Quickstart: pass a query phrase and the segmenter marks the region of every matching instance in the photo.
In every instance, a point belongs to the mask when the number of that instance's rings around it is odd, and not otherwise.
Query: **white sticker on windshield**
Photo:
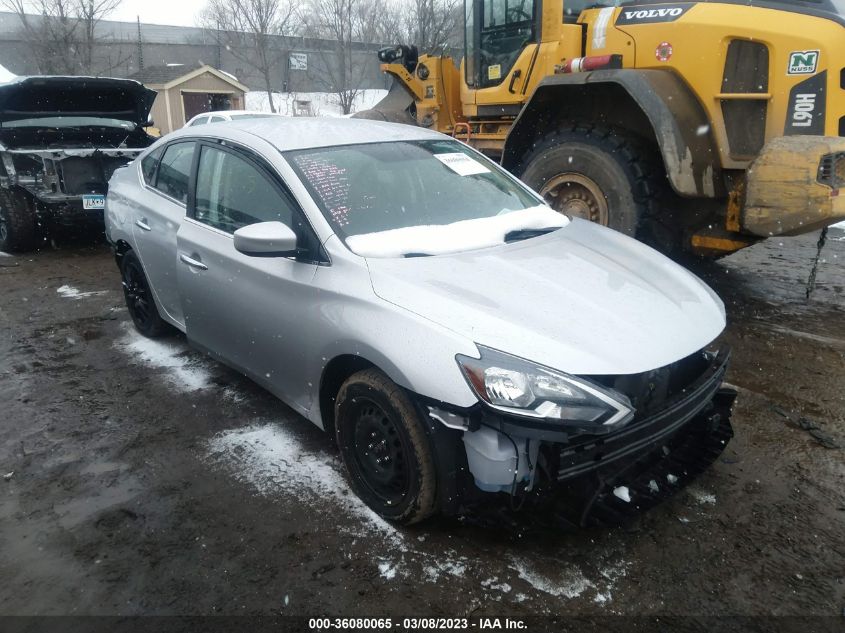
[[[485,173],[489,173],[489,169],[466,154],[457,152],[455,153],[435,154],[434,156],[445,165],[461,176],[467,176]]]

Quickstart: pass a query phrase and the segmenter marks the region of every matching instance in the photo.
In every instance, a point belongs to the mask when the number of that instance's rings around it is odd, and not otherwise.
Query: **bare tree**
[[[22,36],[30,49],[40,74],[99,74],[100,69],[96,66],[94,53],[101,40],[96,29],[99,23],[117,8],[123,0],[0,0],[0,6],[16,14],[20,20]],[[124,62],[118,61],[114,67]]]
[[[202,26],[211,33],[218,43],[239,60],[256,71],[261,77],[269,99],[271,111],[275,113],[276,109],[273,100],[273,72],[283,60],[284,52],[280,44],[284,36],[289,34],[293,23],[293,6],[286,0],[210,0],[201,18]]]
[[[386,4],[378,0],[361,0],[365,5],[366,18],[362,24],[361,40],[370,43],[399,44],[415,44],[421,53],[439,54],[446,48],[460,48],[463,40],[462,28],[463,24],[462,10],[463,6],[462,0],[405,0],[399,3]]]
[[[334,93],[344,114],[350,113],[361,90],[367,67],[355,57],[355,43],[362,41],[372,14],[368,12],[369,6],[362,0],[311,0],[305,7],[300,19],[308,36],[329,40],[327,47],[322,47],[317,54],[321,63],[315,67],[309,66],[309,74],[329,92]]]
[[[437,54],[447,47],[460,47],[462,39],[461,29],[462,25],[462,12],[463,3],[458,0],[410,0],[404,15],[404,26],[408,42],[416,45],[422,53]]]

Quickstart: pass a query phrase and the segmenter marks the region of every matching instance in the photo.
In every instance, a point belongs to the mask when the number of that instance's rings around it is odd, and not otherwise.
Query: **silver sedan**
[[[437,512],[452,513],[503,502],[528,508],[565,495],[564,509],[585,524],[647,507],[687,482],[716,458],[732,435],[729,415],[735,394],[721,386],[729,354],[723,349],[704,351],[725,327],[724,305],[701,280],[638,241],[606,228],[558,214],[510,174],[460,142],[424,129],[369,121],[272,118],[189,128],[164,137],[111,180],[106,206],[107,233],[121,272],[128,308],[138,331],[153,338],[179,329],[193,345],[248,376],[336,438],[354,490],[375,512],[391,520],[410,524]]]

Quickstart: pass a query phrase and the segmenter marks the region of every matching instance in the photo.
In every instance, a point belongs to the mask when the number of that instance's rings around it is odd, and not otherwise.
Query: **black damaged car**
[[[103,211],[109,179],[114,171],[130,162],[156,139],[145,131],[156,93],[136,81],[110,78],[41,76],[20,78],[0,85],[0,250],[12,252],[31,251],[52,232],[60,228],[86,232],[103,230]]]

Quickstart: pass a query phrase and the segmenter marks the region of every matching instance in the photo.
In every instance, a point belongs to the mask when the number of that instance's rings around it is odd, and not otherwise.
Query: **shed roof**
[[[145,84],[154,84],[156,85],[168,83],[183,76],[196,69],[185,66],[186,65],[172,65],[150,66],[136,72],[130,78]]]
[[[160,87],[167,89],[207,72],[242,91],[247,92],[248,88],[236,80],[232,75],[218,70],[208,65],[193,67],[181,65],[148,66],[129,77],[148,86]]]

